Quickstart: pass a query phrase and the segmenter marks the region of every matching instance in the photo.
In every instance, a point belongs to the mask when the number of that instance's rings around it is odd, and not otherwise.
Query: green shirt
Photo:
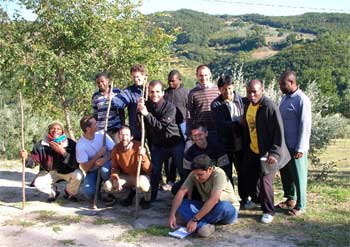
[[[213,190],[221,190],[222,192],[220,196],[220,201],[229,201],[234,205],[237,210],[239,209],[239,203],[234,191],[233,187],[225,173],[221,168],[217,167],[213,167],[213,171],[207,181],[203,183],[199,183],[195,177],[192,171],[185,181],[183,185],[185,187],[191,192],[192,192],[194,186],[196,187],[201,197],[204,202],[209,199]]]

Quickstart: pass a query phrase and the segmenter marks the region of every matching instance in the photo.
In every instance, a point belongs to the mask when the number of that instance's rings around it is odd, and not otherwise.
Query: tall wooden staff
[[[21,118],[21,147],[23,151],[24,149],[24,117],[23,104],[22,95],[20,91],[19,93],[20,104]],[[25,194],[25,158],[22,158],[22,210],[24,210],[25,206],[25,199],[26,201]]]
[[[140,179],[141,167],[143,155],[139,155],[138,162],[136,178],[136,195],[135,213],[135,218],[139,217],[138,216],[138,212],[139,196]],[[141,113],[140,115],[141,127],[141,148],[143,149],[145,146],[145,130],[144,117]],[[147,81],[145,80],[143,84],[142,92],[142,96],[143,96],[145,101],[147,100],[148,96],[148,92]]]
[[[106,138],[107,132],[108,122],[110,111],[112,98],[113,88],[113,80],[111,83],[111,87],[110,87],[108,104],[106,116],[104,127],[103,146],[103,147],[106,146]],[[93,201],[92,204],[92,209],[97,209],[98,194],[100,189],[101,177],[101,167],[99,167],[96,181],[96,188]]]

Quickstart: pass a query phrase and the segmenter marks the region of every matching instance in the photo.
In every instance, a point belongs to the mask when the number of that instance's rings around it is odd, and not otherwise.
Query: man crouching
[[[135,189],[138,164],[138,159],[142,158],[141,162],[140,189],[146,196],[140,202],[140,206],[144,209],[148,209],[150,206],[150,186],[149,175],[151,171],[151,164],[149,159],[145,152],[145,148],[142,148],[140,142],[132,140],[131,129],[125,125],[120,128],[118,134],[118,138],[120,142],[113,148],[111,156],[112,162],[111,179],[106,182],[103,187],[104,191],[109,192],[121,192],[126,190],[124,189],[130,189],[129,195],[122,203],[123,206],[130,206],[136,193]]]
[[[207,155],[203,154],[195,157],[191,165],[191,172],[180,189],[177,193],[173,201],[171,210],[168,222],[170,227],[174,229],[177,227],[176,221],[176,217],[181,218],[186,225],[188,232],[192,232],[197,231],[198,235],[202,237],[209,237],[215,230],[214,224],[231,224],[236,220],[238,215],[239,203],[235,195],[232,185],[224,172],[221,168],[213,166],[213,163]],[[194,187],[199,191],[202,201],[191,200],[191,194]],[[187,193],[188,199],[183,199]]]

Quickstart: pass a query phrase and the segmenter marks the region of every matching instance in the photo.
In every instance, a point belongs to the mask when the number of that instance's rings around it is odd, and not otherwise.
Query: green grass
[[[67,239],[65,240],[59,240],[59,242],[65,246],[73,245],[77,245],[75,243],[75,240],[73,239]]]
[[[62,232],[62,228],[60,226],[56,225],[55,224],[52,228],[52,231],[58,234],[61,230]]]
[[[55,224],[67,225],[79,223],[82,220],[83,216],[79,215],[72,216],[68,215],[58,215],[53,211],[48,211],[42,210],[44,211],[34,211],[33,213],[37,214],[37,217],[36,215],[35,220],[37,220],[50,226],[57,225]]]
[[[143,237],[148,235],[155,236],[168,236],[168,232],[171,230],[167,227],[163,226],[152,225],[147,228],[143,229],[135,229],[129,230],[122,234],[121,236],[116,239],[116,241],[135,242],[139,242],[142,238]]]
[[[100,225],[111,224],[115,223],[115,220],[109,219],[105,219],[101,217],[98,217],[94,219],[92,223],[94,225]]]
[[[34,222],[25,220],[11,219],[12,220],[7,220],[1,225],[6,226],[17,226],[26,227],[30,227],[36,224]]]

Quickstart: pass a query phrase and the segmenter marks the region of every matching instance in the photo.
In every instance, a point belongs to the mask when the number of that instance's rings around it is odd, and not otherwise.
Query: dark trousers
[[[274,192],[273,183],[275,175],[275,172],[265,175],[263,175],[261,171],[260,156],[254,153],[250,149],[245,153],[244,164],[244,170],[245,184],[247,189],[246,193],[251,197],[254,203],[260,202],[263,213],[267,213],[273,215],[275,214],[274,201]]]
[[[238,151],[234,152],[227,152],[230,162],[231,165],[233,163],[234,166],[237,174],[237,181],[238,193],[240,197],[243,202],[247,201],[248,197],[244,179],[243,172],[244,167],[242,166],[244,165],[243,160],[243,151]],[[232,167],[231,169],[231,179],[232,177]],[[233,185],[233,180],[230,179],[230,180]]]
[[[179,172],[181,177],[182,177],[183,161],[183,155],[184,146],[183,142],[180,142],[180,143],[171,147],[161,147],[153,145],[152,144],[151,151],[152,170],[151,179],[151,200],[156,200],[159,184],[161,178],[163,165],[164,161],[168,160],[171,157],[175,165]]]

